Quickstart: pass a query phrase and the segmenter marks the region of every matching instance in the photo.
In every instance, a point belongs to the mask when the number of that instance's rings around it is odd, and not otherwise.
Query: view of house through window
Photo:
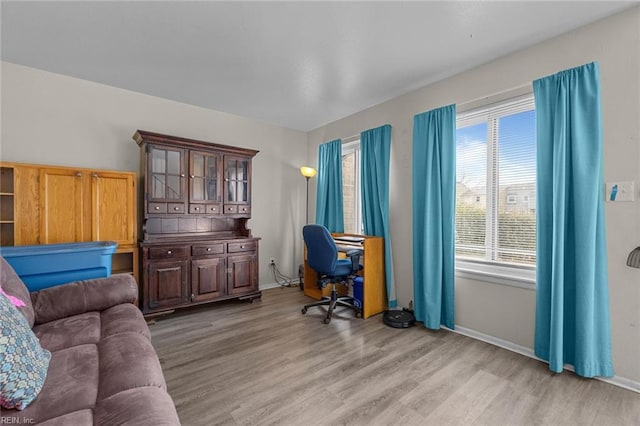
[[[456,145],[456,258],[461,259],[471,259],[516,264],[535,265],[536,257],[536,165],[535,110],[533,98],[528,97],[488,108],[459,114],[457,120]]]
[[[344,228],[345,233],[361,234],[363,232],[362,225],[360,185],[360,140],[345,143],[342,148],[342,170],[343,192]]]

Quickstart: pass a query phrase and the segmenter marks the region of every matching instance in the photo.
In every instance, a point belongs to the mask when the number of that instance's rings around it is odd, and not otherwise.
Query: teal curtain
[[[344,232],[343,202],[342,183],[342,141],[339,139],[319,145],[318,162],[318,172],[316,206],[316,224],[324,225],[330,232]]]
[[[456,111],[455,105],[450,105],[414,116],[413,139],[413,258],[414,280],[414,312],[417,320],[422,321],[427,328],[438,329],[441,324],[452,329],[455,327],[454,316],[454,278],[455,256],[454,250],[455,230],[455,183]]]
[[[364,234],[384,237],[385,261],[385,272],[388,306],[392,308],[397,306],[393,269],[391,242],[389,227],[389,175],[391,140],[391,125],[385,125],[377,128],[368,130],[361,133],[361,165],[362,209],[364,229]]]
[[[537,120],[537,274],[535,344],[535,355],[549,362],[551,371],[562,372],[564,363],[573,365],[577,374],[587,377],[614,375],[611,357],[607,264],[603,202],[602,136],[599,75],[598,63],[591,63],[533,81]]]

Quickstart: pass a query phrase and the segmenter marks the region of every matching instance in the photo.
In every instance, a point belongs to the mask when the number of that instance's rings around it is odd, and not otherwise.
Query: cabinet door
[[[225,156],[224,175],[224,204],[241,204],[248,205],[251,199],[250,195],[251,161],[245,158]]]
[[[136,232],[135,225],[136,221],[135,182],[134,175],[129,173],[94,172],[91,177],[92,185],[92,201],[91,205],[92,217],[92,239],[98,241],[114,241],[121,245],[136,244]]]
[[[186,198],[185,150],[177,148],[171,148],[158,145],[148,145],[148,149],[147,196],[147,201],[152,202],[184,202]]]
[[[36,167],[24,166],[14,166],[14,187],[15,195],[14,199],[15,207],[15,245],[33,245],[41,243],[40,230],[41,232],[41,217],[40,188],[39,184],[40,178],[40,169]]]
[[[198,302],[218,298],[226,295],[226,278],[225,257],[211,258],[192,260],[191,265],[191,282],[192,290],[191,301]]]
[[[254,253],[248,253],[246,254],[229,256],[227,260],[228,264],[228,294],[231,295],[245,294],[255,292],[258,290],[257,255]]]
[[[90,216],[87,214],[90,188],[86,185],[86,172],[78,171],[71,169],[52,169],[40,169],[40,208],[41,212],[40,243],[45,244],[90,241]]]
[[[144,304],[149,310],[156,310],[160,308],[169,308],[184,304],[189,300],[188,287],[188,260],[183,261],[165,262],[153,262],[148,264],[148,273],[147,282],[148,288],[144,296],[145,297]]]
[[[220,203],[222,198],[221,193],[221,159],[220,155],[195,151],[190,151],[189,172],[189,199],[190,203]]]

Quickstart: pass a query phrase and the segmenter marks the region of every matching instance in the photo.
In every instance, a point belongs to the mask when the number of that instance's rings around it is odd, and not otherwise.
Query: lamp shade
[[[300,169],[302,175],[306,178],[311,178],[315,176],[317,172],[314,168],[306,166],[302,166]]]

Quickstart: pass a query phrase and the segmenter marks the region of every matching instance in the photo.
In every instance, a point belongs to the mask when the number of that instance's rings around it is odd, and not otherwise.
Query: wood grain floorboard
[[[419,326],[408,329],[395,329],[383,325],[380,315],[364,320],[354,318],[349,311],[339,311],[330,324],[323,324],[324,308],[311,308],[305,316],[300,313],[301,306],[311,301],[296,288],[266,290],[261,300],[253,303],[232,301],[188,309],[156,320],[150,327],[154,346],[158,353],[168,386],[183,425],[301,425],[594,425],[615,426],[640,425],[640,395],[596,380],[583,379],[569,372],[554,375],[543,363],[474,339],[442,330],[432,331]]]

